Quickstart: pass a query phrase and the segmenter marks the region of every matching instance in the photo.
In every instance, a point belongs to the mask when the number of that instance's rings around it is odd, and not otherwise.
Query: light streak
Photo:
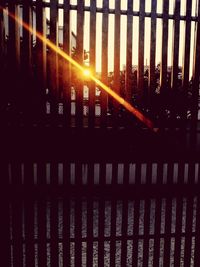
[[[32,34],[34,35],[47,46],[51,49],[56,53],[69,62],[78,70],[85,74],[100,87],[111,96],[119,103],[123,106],[131,113],[140,121],[144,124],[150,129],[155,132],[158,130],[154,128],[152,121],[143,114],[138,109],[133,106],[109,87],[89,72],[81,65],[70,56],[45,37],[44,35],[37,31],[32,27],[17,16],[13,14],[4,8],[0,6],[0,9],[3,9],[5,13],[6,14],[13,19],[20,25],[23,27]]]

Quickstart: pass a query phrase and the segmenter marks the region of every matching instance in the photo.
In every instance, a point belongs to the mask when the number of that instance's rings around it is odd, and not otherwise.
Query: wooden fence
[[[114,10],[110,2],[105,0],[100,3],[94,0],[90,3],[82,1],[73,2],[67,1],[13,1],[1,0],[1,6],[14,15],[19,17],[69,55],[73,56],[80,64],[84,66],[84,38],[88,31],[89,54],[88,64],[95,75],[97,71],[96,64],[101,64],[101,69],[97,75],[102,81],[127,100],[138,108],[154,121],[168,127],[169,122],[180,120],[189,120],[194,129],[197,121],[198,111],[199,79],[199,70],[198,66],[199,58],[199,1],[164,1],[161,10],[159,10],[160,2],[152,0],[150,5],[148,1],[138,1],[139,5],[131,0],[126,2],[126,7],[121,10],[121,1],[113,1],[115,5]],[[73,126],[112,126],[117,118],[117,125],[127,126],[130,122],[123,108],[92,81],[88,81],[65,60],[49,48],[34,35],[21,26],[1,9],[0,14],[0,29],[1,35],[0,44],[1,66],[1,80],[4,85],[1,91],[1,105],[10,120],[14,117],[15,122],[26,121],[30,123],[32,116],[38,122],[63,124]],[[109,26],[114,15],[114,47],[113,72],[109,68],[110,39]],[[150,37],[149,66],[145,66],[145,32],[148,18],[150,22]],[[125,69],[121,68],[120,48],[124,43],[126,44]],[[156,68],[156,54],[161,47],[160,68]],[[97,49],[98,34],[102,35],[101,42],[102,54]],[[136,54],[138,65],[136,71],[133,68],[132,56]],[[160,45],[157,40],[159,22],[161,20]],[[126,40],[120,40],[121,30],[127,32]],[[76,35],[72,34],[72,23],[76,23]],[[127,23],[120,29],[121,21],[125,16]],[[102,22],[97,24],[97,17],[101,13]],[[139,36],[136,36],[135,25],[137,23]],[[168,47],[168,40],[171,40],[171,52]],[[182,68],[180,69],[180,57],[182,57]],[[84,18],[89,15],[89,23]],[[87,23],[89,24],[87,29],[83,25]],[[172,59],[169,64],[169,52]],[[194,43],[190,42],[193,35]],[[184,48],[180,49],[183,41]],[[168,27],[172,21],[172,28]],[[71,52],[75,46],[75,53]],[[182,24],[185,30],[181,31]],[[134,40],[138,40],[137,45]],[[180,33],[184,35],[183,39]]]
[[[120,5],[123,1],[113,1],[114,7],[110,6],[111,1],[88,1],[78,0],[76,4],[67,0],[60,1],[24,0],[0,0],[0,22],[0,105],[1,133],[0,144],[1,150],[0,175],[1,179],[0,194],[0,209],[1,215],[0,228],[1,262],[4,267],[111,266],[195,266],[200,267],[200,220],[199,189],[200,177],[198,121],[200,42],[200,1],[164,0],[162,12],[157,9],[161,1],[151,0],[151,9],[147,9],[148,0],[140,0],[138,10],[135,6],[136,1],[127,0],[127,7],[122,9]],[[21,27],[11,16],[7,16],[6,9],[12,15],[21,17],[24,21],[83,65],[87,54],[84,50],[84,23],[87,12],[89,16],[89,67],[96,73],[97,54],[101,56],[101,73],[96,74],[102,81],[153,120],[156,126],[162,129],[156,134],[148,131],[94,83],[85,79],[67,62],[51,49],[35,35]],[[121,22],[122,16],[127,18],[126,36],[126,64],[124,72],[120,71]],[[110,16],[114,16],[114,66],[113,73],[109,73],[109,30]],[[150,62],[147,74],[145,67],[145,20],[150,19]],[[160,70],[156,67],[157,39],[156,35],[158,20],[162,21],[161,55]],[[133,71],[132,56],[135,52],[134,18],[138,18],[138,61],[137,72]],[[185,24],[184,32],[183,67],[179,69],[179,47],[182,41],[180,21]],[[102,54],[97,51],[97,14],[102,14],[102,22],[100,27]],[[168,25],[172,20],[172,67],[168,66],[168,43],[170,31]],[[191,47],[192,23],[194,27],[194,48]],[[75,35],[71,32],[74,19],[77,31]],[[72,50],[74,39],[76,44],[75,54]],[[173,1],[174,7],[171,12],[169,6]],[[194,51],[192,62],[190,56],[190,51]],[[185,2],[186,12],[181,11]],[[61,19],[63,26],[58,28]],[[192,68],[192,79],[189,75]]]

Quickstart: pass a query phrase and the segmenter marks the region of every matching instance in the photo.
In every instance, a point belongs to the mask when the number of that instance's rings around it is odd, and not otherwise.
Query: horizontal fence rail
[[[20,18],[69,55],[79,63],[89,69],[107,85],[154,121],[156,127],[185,127],[185,121],[194,130],[196,130],[198,119],[199,80],[198,61],[200,52],[198,44],[199,36],[199,1],[163,1],[163,6],[159,1],[153,0],[149,3],[141,0],[137,4],[132,1],[113,1],[113,6],[111,2],[104,0],[101,4],[94,0],[89,4],[83,1],[78,1],[78,5],[68,1],[61,2],[57,1],[2,1],[0,5],[6,9],[0,9],[0,30],[2,38],[0,42],[1,68],[0,73],[4,85],[1,94],[1,109],[6,125],[18,124],[22,125],[27,124],[60,125],[82,127],[101,127],[137,125],[135,119],[127,116],[127,112],[96,84],[85,77],[68,62],[39,40],[35,35],[29,32],[7,15],[7,11]]]

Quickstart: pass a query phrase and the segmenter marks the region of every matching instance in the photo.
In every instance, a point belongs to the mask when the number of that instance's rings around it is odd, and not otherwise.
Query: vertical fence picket
[[[90,67],[93,73],[95,74],[96,70],[95,66],[96,56],[96,0],[92,0],[90,4],[90,56],[89,54],[90,60]],[[95,119],[95,108],[96,102],[95,104],[96,87],[95,83],[92,81],[91,81],[89,86],[89,127],[94,127]]]
[[[144,32],[145,26],[144,22],[145,18],[145,0],[141,0],[140,2],[139,13],[139,38],[138,61],[138,67],[137,88],[138,92],[137,92],[139,100],[141,101],[141,97],[142,99],[144,95],[143,87],[144,85]]]
[[[98,266],[104,266],[104,244],[105,218],[105,200],[103,196],[99,199],[99,208],[98,227],[98,235],[99,239],[98,246]],[[99,182],[102,189],[105,186],[106,182],[106,165],[105,163],[101,163],[100,166],[100,171],[99,169],[100,174],[99,176],[100,180]]]
[[[79,64],[83,65],[84,54],[83,49],[84,49],[83,44],[84,32],[83,34],[84,16],[84,2],[83,0],[79,0],[77,4],[77,29],[76,48],[77,60]],[[79,71],[75,70],[76,88],[76,126],[81,127],[83,124],[83,78],[83,74],[78,72]]]
[[[63,266],[70,266],[70,197],[69,195],[65,195],[63,201]],[[70,163],[68,162],[62,164],[64,165],[63,170],[63,187],[67,189],[70,185]]]
[[[26,200],[24,203],[25,209],[25,244],[26,258],[25,256],[26,262],[26,266],[34,267],[35,265],[35,261],[34,234],[34,196],[30,195]],[[34,184],[34,182],[33,163],[29,162],[25,162],[24,165],[24,185],[26,189],[27,187],[28,193],[33,188]]]
[[[195,267],[199,266],[200,262],[200,256],[199,252],[200,244],[200,198],[198,195],[197,199],[196,214],[196,226],[195,243],[194,260],[194,267]]]
[[[121,254],[121,266],[127,266],[127,244],[128,220],[128,200],[124,194],[124,198],[122,202],[122,237]],[[124,165],[123,180],[123,184],[127,186],[129,185],[129,163],[125,163]]]
[[[149,88],[150,92],[149,93],[149,97],[151,109],[153,106],[152,100],[153,101],[152,97],[153,97],[156,85],[155,68],[156,47],[156,15],[157,0],[152,0],[151,3],[151,28],[150,47],[150,67],[149,72],[150,76],[149,83],[150,81]]]
[[[183,99],[181,99],[183,107],[182,113],[183,115],[183,119],[186,119],[187,111],[187,107],[186,105],[187,101],[185,101],[188,97],[189,78],[190,64],[190,52],[191,46],[190,48],[191,36],[191,19],[192,5],[192,1],[187,0],[186,8],[186,12],[185,31],[185,36],[184,45],[185,43],[184,50],[183,69],[183,82],[182,80]]]
[[[161,224],[161,216],[162,202],[162,198],[156,198],[155,201],[156,206],[155,207],[155,220],[154,241],[153,258],[153,267],[159,267],[160,265],[160,242]]]
[[[174,15],[175,16],[174,20],[173,24],[174,22],[173,43],[173,53],[172,70],[172,74],[171,85],[174,95],[176,94],[177,90],[179,85],[178,84],[179,63],[179,50],[180,32],[180,0],[176,0],[175,2]],[[174,119],[174,115],[175,109],[174,103],[173,102],[172,109],[172,119]],[[175,99],[172,99],[175,103],[176,99],[177,98],[173,98]]]
[[[33,89],[31,85],[30,87],[30,79],[32,79],[32,33],[26,29],[24,28],[23,27],[22,34],[23,32],[22,42],[21,63],[21,69],[23,80],[23,92],[22,90],[23,95],[24,103],[22,103],[25,108],[24,112],[26,117],[26,122],[30,123],[31,118],[30,117],[30,113],[31,109],[29,106],[30,104],[28,100],[29,95],[33,93],[32,91]],[[32,14],[31,1],[29,0],[23,0],[23,21],[31,27],[32,27],[32,19],[33,21]],[[29,88],[29,90],[26,89]]]
[[[134,220],[133,227],[133,245],[132,258],[132,262],[133,266],[138,266],[138,252],[139,236],[139,223],[140,207],[140,201],[139,199],[135,199],[134,202],[134,217],[133,222]]]
[[[121,1],[115,0],[115,13],[114,32],[115,30],[114,39],[114,73],[113,88],[116,93],[120,94],[120,15],[121,17],[120,12]],[[116,116],[118,115],[119,111],[119,104],[116,100],[114,103],[114,120],[116,120]],[[115,122],[116,124],[116,121]]]
[[[50,251],[51,259],[50,257],[51,266],[59,267],[59,258],[58,237],[58,200],[56,195],[54,195],[51,197],[50,204],[51,202],[50,213]],[[52,191],[53,193],[54,191],[58,185],[58,163],[56,162],[51,162],[50,165],[50,184]]]
[[[195,148],[196,144],[196,140],[197,136],[196,136],[198,112],[199,92],[199,84],[200,70],[199,66],[200,58],[200,15],[200,0],[198,3],[198,17],[196,25],[196,29],[195,46],[193,70],[193,75],[192,94],[192,100],[191,115],[192,119],[191,128],[191,141]]]
[[[166,98],[168,97],[169,91],[167,80],[168,64],[167,65],[168,49],[168,27],[169,23],[168,22],[169,4],[169,0],[165,0],[164,2],[163,0],[163,10],[162,29],[163,32],[162,37],[162,47],[161,66],[160,81],[161,89],[161,93],[163,96],[163,100],[165,104],[163,108],[164,110],[166,107],[166,105],[168,102]]]
[[[38,267],[47,266],[47,229],[46,225],[47,217],[47,211],[46,198],[45,196],[41,196],[38,200],[38,223],[37,221],[38,227]],[[42,187],[44,188],[46,185],[46,165],[43,163],[45,162],[39,162],[37,165],[37,186]]]
[[[59,89],[58,68],[58,56],[56,52],[51,49],[49,49],[48,55],[49,75],[48,80],[49,78],[49,88],[51,96],[51,112],[53,123],[56,120],[58,112]],[[54,45],[58,46],[58,5],[57,0],[51,0],[50,3],[50,40]]]
[[[87,266],[93,267],[93,199],[92,197],[88,197],[87,200]],[[94,185],[94,165],[93,163],[89,163],[88,166],[88,188],[92,189]]]
[[[11,249],[10,242],[10,217],[9,219],[10,214],[9,209],[10,209],[9,204],[10,201],[8,196],[9,194],[8,188],[9,182],[8,163],[3,161],[0,165],[0,171],[2,179],[1,181],[0,198],[0,211],[2,215],[0,223],[0,235],[1,237],[0,242],[1,250],[0,259],[4,266],[6,267],[10,267],[11,265],[11,253],[10,247]]]
[[[175,244],[174,259],[174,266],[180,266],[181,262],[180,260],[181,256],[181,244],[182,226],[182,222],[183,204],[183,199],[181,196],[176,198],[176,224],[175,228],[176,238]]]
[[[45,43],[38,39],[40,38],[36,38],[36,48],[35,46],[36,54],[36,74],[37,79],[36,81],[37,85],[35,89],[37,102],[36,103],[36,109],[35,111],[38,118],[37,119],[40,124],[43,120],[46,112],[45,102],[46,86],[46,75],[47,77],[46,68],[47,68],[46,63],[47,56],[46,55],[46,47]],[[36,0],[36,31],[40,33],[45,37],[46,37],[46,27],[45,10],[43,6],[43,1],[41,0]]]
[[[103,0],[103,8],[102,27],[102,77],[101,77],[103,82],[106,84],[108,84],[108,9],[109,1],[107,0]],[[107,107],[107,93],[103,90],[101,90],[101,126],[102,128],[106,126]]]
[[[18,193],[16,189],[20,187],[22,182],[21,169],[21,164],[18,162],[12,162],[11,165],[12,185],[15,189],[12,194],[12,223],[13,243],[13,260],[14,266],[18,267],[23,266],[23,255],[22,234],[22,200]]]
[[[70,126],[71,118],[71,71],[70,64],[67,60],[67,62],[63,59],[61,59],[62,69],[63,67],[62,74],[62,83],[61,85],[63,93],[64,111],[63,110],[64,118],[64,125],[69,126]],[[68,0],[64,0],[63,29],[63,51],[69,55],[70,55],[70,33],[71,35],[70,28],[70,1]]]
[[[2,8],[0,10],[0,63],[1,61],[0,68],[0,74],[1,80],[3,83],[3,84],[5,83],[4,80],[5,62],[6,50],[5,51],[6,46],[5,33],[4,13],[3,7],[4,9],[5,7],[5,1],[3,0],[0,1],[0,5]],[[5,94],[4,90],[1,90],[1,94],[0,107],[3,103],[4,100],[5,102]]]
[[[78,267],[82,266],[82,200],[80,196],[77,196],[75,200],[75,255],[76,255],[80,255],[78,257],[76,256],[75,259],[75,266]],[[82,183],[82,164],[80,163],[76,163],[75,166],[75,183],[78,188],[80,188]]]
[[[127,101],[131,102],[132,98],[132,90],[131,86],[132,72],[132,44],[133,26],[133,14],[132,16],[133,8],[133,0],[129,0],[128,2],[127,19],[127,42],[126,61],[126,79],[125,83],[126,93],[126,97]]]

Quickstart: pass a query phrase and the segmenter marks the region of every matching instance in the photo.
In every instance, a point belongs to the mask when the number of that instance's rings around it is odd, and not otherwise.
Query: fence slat
[[[79,257],[75,257],[75,266],[77,267],[82,266],[82,240],[81,242],[82,234],[82,201],[80,195],[79,197],[75,199],[75,240],[75,255],[79,255]],[[79,188],[82,184],[82,164],[80,163],[76,163],[75,166],[75,186],[76,184]]]
[[[84,35],[83,35],[84,15],[84,2],[83,0],[79,0],[77,6],[77,33],[76,44],[77,60],[79,64],[83,65],[84,54],[83,49],[84,49],[83,44],[83,39]],[[83,74],[75,70],[76,88],[76,126],[81,127],[83,123],[83,78]]]
[[[114,31],[114,56],[114,73],[113,88],[116,93],[120,94],[120,8],[121,2],[117,0],[115,2],[115,12]],[[119,110],[119,103],[116,101],[114,101],[114,109],[115,107],[114,115],[115,119],[118,114]]]
[[[106,84],[108,84],[108,13],[109,1],[107,0],[103,0],[103,8],[102,27],[102,77],[101,77],[103,82]],[[107,93],[103,90],[101,90],[101,126],[103,129],[106,125],[107,106]]]
[[[185,239],[185,243],[184,258],[184,262],[185,266],[190,266],[191,262],[192,243],[192,232],[193,214],[193,204],[194,198],[189,196],[190,197],[187,197],[186,217],[186,222],[185,235],[186,233]]]
[[[53,121],[57,118],[58,110],[59,90],[58,66],[58,56],[56,52],[51,49],[49,49],[48,56],[49,78],[48,76],[49,84],[49,88],[51,99],[51,105],[50,110],[52,117],[53,123],[56,121]],[[58,13],[57,0],[51,0],[50,3],[50,35],[49,37],[50,41],[58,47]]]
[[[157,26],[156,14],[157,0],[152,0],[151,3],[151,27],[150,46],[150,67],[149,76],[150,74],[149,83],[150,81],[149,88],[150,92],[149,93],[150,105],[152,105],[152,97],[153,97],[156,86],[155,68],[155,64],[156,46],[156,24]]]
[[[132,265],[134,266],[138,266],[138,246],[139,240],[138,236],[139,232],[139,223],[140,207],[140,200],[138,199],[137,198],[134,202],[134,215],[133,232],[133,243],[132,260]]]
[[[35,257],[34,238],[34,201],[32,197],[27,199],[24,203],[25,215],[25,244],[26,258],[25,256],[27,266],[34,267],[35,265]],[[25,162],[24,165],[24,186],[30,190],[32,186],[33,188],[34,182],[34,175],[33,164],[29,162]]]
[[[51,255],[50,262],[51,260],[51,265],[57,267],[59,266],[59,257],[58,238],[58,201],[56,196],[51,198],[50,203],[51,207],[50,208],[50,239],[51,237],[50,246],[50,251]],[[50,165],[50,184],[53,191],[54,187],[58,186],[58,163],[56,162],[51,162]]]
[[[38,267],[47,266],[47,246],[46,239],[47,235],[46,220],[47,209],[46,202],[46,197],[42,196],[38,201],[38,223],[37,221],[38,227]],[[38,186],[45,186],[46,184],[46,168],[45,170],[46,165],[42,162],[39,162],[37,165],[37,180]]]
[[[155,202],[156,206],[155,207],[155,225],[154,241],[153,258],[153,267],[159,267],[160,265],[159,261],[160,259],[160,242],[161,224],[161,214],[162,204],[162,200],[160,197],[159,199],[157,198]]]
[[[63,93],[64,111],[63,109],[64,119],[64,123],[67,127],[70,126],[71,118],[71,71],[71,67],[69,62],[63,59],[61,59],[62,69],[63,67],[62,74],[63,74],[62,79],[62,83],[61,85]],[[63,29],[63,51],[69,55],[70,55],[70,33],[71,35],[70,28],[70,1],[68,0],[64,0]]]
[[[90,4],[90,56],[90,67],[93,73],[95,74],[96,72],[95,64],[96,60],[96,0],[92,0]],[[95,103],[96,87],[95,83],[91,81],[89,87],[89,127],[94,127],[95,119]]]
[[[6,76],[4,75],[5,69],[5,46],[5,31],[4,14],[4,10],[2,9],[0,9],[0,77],[3,84],[5,84],[4,77]],[[5,101],[5,94],[4,90],[1,90],[1,96],[0,105],[4,103],[2,102]],[[0,0],[0,5],[3,9],[5,6],[5,2],[4,0]]]
[[[198,196],[197,197],[196,215],[196,228],[195,243],[194,260],[194,267],[195,267],[199,266],[200,262],[200,256],[199,252],[200,244],[200,197]]]
[[[23,256],[22,235],[22,201],[19,196],[17,192],[14,192],[13,196],[12,207],[12,223],[13,243],[13,263],[14,261],[16,267],[24,266],[23,265]],[[11,165],[12,185],[17,187],[21,185],[22,184],[22,180],[21,165],[18,161],[17,163],[12,163]]]
[[[183,80],[182,84],[183,88],[183,98],[182,102],[183,106],[183,115],[185,119],[186,117],[187,107],[184,100],[187,99],[188,95],[189,79],[190,61],[190,54],[191,30],[191,20],[190,20],[192,8],[192,1],[187,0],[186,8],[186,12],[185,31],[185,38],[184,42],[185,46],[184,49],[183,68],[183,73],[182,71],[183,76]]]
[[[1,162],[0,167],[0,171],[2,179],[1,181],[0,196],[0,211],[2,215],[1,217],[0,226],[0,235],[1,237],[0,242],[1,250],[0,259],[4,266],[6,267],[10,267],[11,265],[11,259],[10,254],[11,256],[10,241],[10,219],[9,217],[10,213],[9,209],[10,209],[9,205],[8,192],[9,176],[8,167],[8,163],[4,162]]]
[[[147,199],[145,199],[144,204],[145,202],[144,209],[144,235],[143,252],[143,262],[144,266],[148,266],[149,256],[149,240],[150,224],[150,214],[151,202],[149,198]]]
[[[145,26],[144,22],[145,18],[145,0],[141,0],[140,2],[139,15],[139,44],[138,51],[138,73],[137,82],[138,98],[140,102],[141,100],[142,96],[143,98],[144,91],[143,93],[144,79],[144,30]]]
[[[174,266],[180,266],[181,260],[180,262],[181,256],[181,242],[182,226],[182,222],[183,204],[183,199],[180,197],[176,199],[176,224],[175,228],[176,236],[175,246],[174,257]]]
[[[173,53],[172,72],[172,78],[171,82],[172,90],[175,91],[177,90],[178,86],[178,81],[179,63],[179,53],[180,29],[180,0],[176,0],[175,2],[174,15],[174,22],[173,28],[174,26],[173,41]],[[173,108],[175,108],[174,105]]]
[[[194,147],[196,146],[196,139],[197,121],[198,115],[199,89],[199,84],[200,70],[199,66],[200,58],[200,16],[200,2],[199,0],[198,7],[198,20],[196,26],[195,46],[194,59],[193,67],[194,65],[193,72],[193,76],[192,95],[192,106],[191,111],[192,109],[192,114],[191,132],[192,132],[191,136],[191,140]]]
[[[168,22],[169,4],[169,0],[165,0],[164,2],[163,0],[163,17],[162,32],[163,30],[162,37],[162,47],[161,66],[160,80],[161,88],[161,93],[164,94],[164,101],[167,101],[165,100],[167,89],[167,64],[168,46]]]
[[[126,90],[126,97],[127,101],[131,102],[132,100],[132,87],[131,89],[132,82],[131,84],[132,78],[132,44],[133,26],[133,18],[132,14],[133,8],[133,0],[129,0],[128,2],[127,17],[127,42],[126,61],[126,82],[125,86]]]
[[[36,108],[36,112],[40,113],[36,115],[40,115],[39,119],[40,121],[44,118],[45,110],[45,97],[46,91],[45,93],[46,87],[46,75],[47,77],[46,68],[47,68],[46,63],[46,47],[45,43],[40,41],[36,36],[36,67],[37,87],[36,85],[37,91],[36,95],[37,99]],[[45,13],[45,9],[43,7],[43,1],[41,0],[36,0],[36,31],[40,33],[46,37],[46,21],[45,17],[46,17]]]

